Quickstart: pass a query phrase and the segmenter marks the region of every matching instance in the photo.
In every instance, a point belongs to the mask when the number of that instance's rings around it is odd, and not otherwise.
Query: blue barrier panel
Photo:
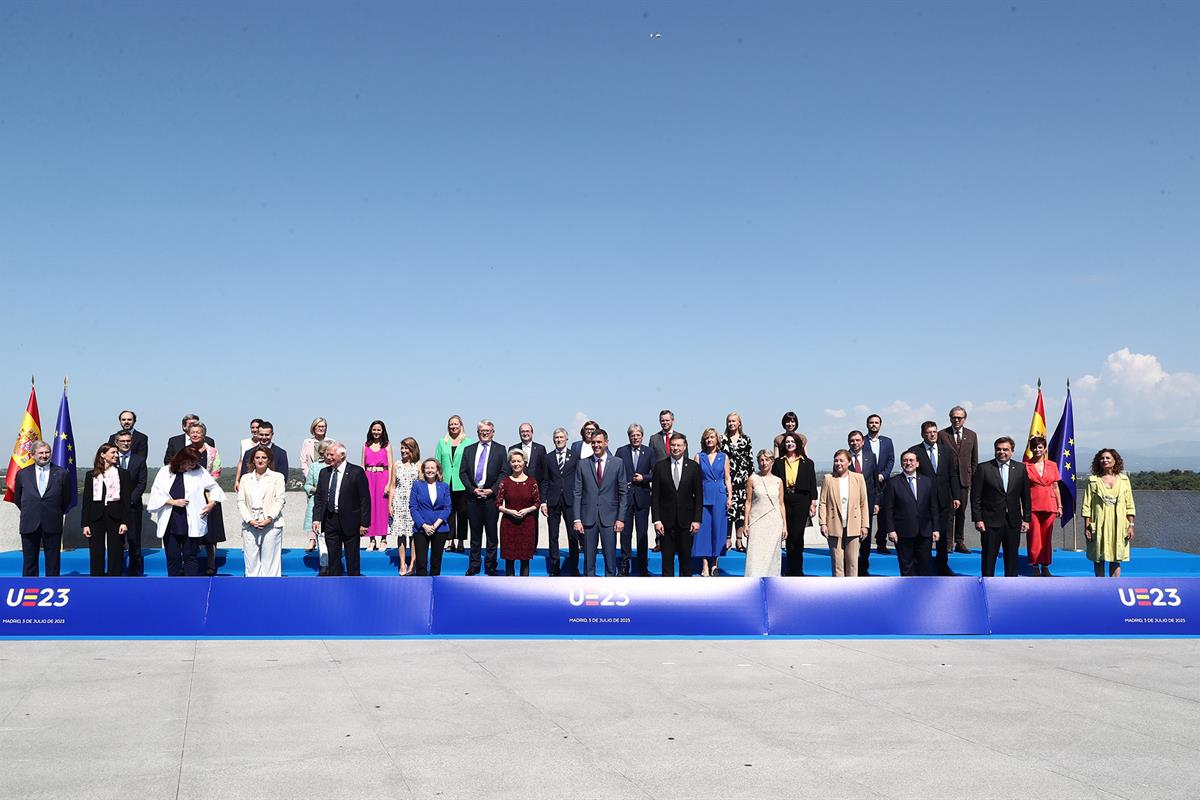
[[[430,633],[431,577],[343,577],[287,579],[241,578],[214,578],[204,633],[209,636],[228,637],[250,636],[317,637],[424,636]]]
[[[43,636],[123,637],[164,636],[188,638],[203,635],[206,604],[211,580],[197,578],[22,578],[0,579],[0,594],[5,600],[0,609],[0,636],[28,638]]]
[[[1004,578],[982,578],[989,612],[991,633],[1002,635],[1116,635],[1125,636],[1200,635],[1200,578],[1066,579],[1035,580]]]
[[[850,635],[880,636],[897,635],[984,635],[989,632],[984,594],[978,578],[919,578],[877,577],[857,579],[819,578],[764,578],[769,635],[833,636]]]
[[[439,577],[433,587],[433,635],[675,636],[727,636],[760,635],[766,632],[761,583],[758,579],[684,579],[523,577],[515,579],[468,577]]]

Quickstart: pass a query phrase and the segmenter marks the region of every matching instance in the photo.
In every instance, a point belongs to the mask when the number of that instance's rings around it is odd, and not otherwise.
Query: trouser
[[[1014,577],[1018,576],[1020,533],[1019,527],[1006,526],[995,528],[989,527],[980,534],[982,550],[981,563],[981,576],[986,577],[994,577],[997,558],[1001,548],[1003,548],[1004,572],[1005,577]]]
[[[689,577],[693,574],[692,565],[692,552],[693,534],[688,527],[675,527],[668,525],[664,525],[664,530],[659,539],[663,577],[673,577],[675,573],[675,560],[679,561],[679,577]]]
[[[631,503],[624,520],[624,527],[620,535],[621,549],[621,574],[629,574],[631,565],[633,574],[640,576],[646,574],[648,563],[648,546],[649,508],[634,510]],[[634,541],[635,528],[636,526],[636,556],[631,555]]]
[[[879,514],[871,513],[868,535],[867,539],[861,541],[858,550],[856,566],[856,575],[869,575],[869,560],[872,548],[872,542],[878,538],[879,534]],[[885,542],[887,532],[883,532]]]
[[[936,575],[949,575],[951,571],[949,564],[949,556],[956,546],[953,533],[954,527],[955,509],[950,507],[945,510],[939,529],[940,538],[936,546],[936,552],[934,568]]]
[[[277,525],[267,528],[258,528],[248,525],[243,525],[242,533],[245,574],[246,577],[280,577],[283,534],[283,528]]]
[[[1031,565],[1047,566],[1051,565],[1053,548],[1052,540],[1055,517],[1053,512],[1045,511],[1033,511],[1030,526],[1027,536],[1028,560]]]
[[[851,535],[835,536],[830,535],[826,540],[830,551],[832,566],[832,576],[837,577],[856,577],[858,573],[858,566],[860,562],[860,553],[862,549],[869,549],[870,539],[860,545],[860,537]]]
[[[933,574],[931,554],[932,538],[923,536],[915,536],[904,538],[898,538],[896,542],[896,551],[901,576],[929,576]]]
[[[602,549],[604,557],[604,574],[608,577],[616,576],[616,536],[614,530],[611,526],[603,526],[598,520],[595,525],[586,526],[584,534],[585,554],[585,576],[592,577],[596,576],[596,560],[598,544]]]
[[[130,506],[129,519],[127,532],[125,536],[125,542],[128,552],[127,574],[131,576],[141,576],[144,571],[144,564],[142,550],[142,537],[143,505]]]
[[[498,570],[498,509],[493,498],[480,499],[470,495],[467,501],[467,514],[469,525],[470,537],[468,574],[478,574],[481,566],[481,552],[484,548],[486,539],[486,553],[482,559],[482,565],[487,575],[496,575]]]
[[[441,569],[444,547],[448,537],[447,533],[436,533],[432,536],[422,531],[413,534],[415,567],[414,574],[418,576],[437,576],[441,574]]]
[[[528,576],[530,573],[530,560],[527,559],[521,560],[506,559],[505,572],[506,576],[515,576],[517,573],[517,566],[519,563],[520,576]]]
[[[121,576],[124,557],[124,538],[119,532],[120,522],[106,517],[103,517],[87,525],[91,534],[88,539],[90,575],[94,577],[105,576]]]
[[[960,499],[960,505],[958,509],[951,509],[949,517],[953,528],[953,540],[955,546],[965,544],[964,533],[967,507],[969,502],[969,487],[962,487],[956,499]],[[948,531],[941,532],[948,536]]]
[[[784,566],[784,575],[789,576],[803,576],[803,546],[805,533],[809,520],[810,501],[807,495],[800,495],[799,500],[795,501],[790,500],[790,496],[785,495],[785,512],[788,536],[786,540],[786,562]]]
[[[181,535],[168,534],[164,538],[164,547],[167,565],[168,576],[182,576],[193,577],[199,575],[198,551],[199,547],[199,539]]]
[[[573,563],[573,574],[578,575],[578,551],[577,542],[571,538],[573,534],[571,517],[572,513],[571,505],[564,498],[555,506],[547,506],[548,543],[547,573],[550,577],[560,575],[563,568],[560,562],[560,554],[559,537],[560,523],[565,524],[567,531],[568,543],[571,547],[572,559],[568,563]]]
[[[44,551],[46,571],[46,577],[59,577],[61,568],[61,547],[62,533],[47,533],[40,530],[21,535],[23,562],[22,576],[27,577],[39,577],[39,550]]]
[[[469,527],[467,512],[467,504],[470,493],[465,490],[451,491],[452,508],[449,520],[449,540],[460,541],[467,538]]]
[[[336,515],[328,515],[322,525],[322,531],[326,540],[329,556],[328,576],[361,576],[360,563],[361,536],[357,529],[348,533],[343,531]],[[343,549],[345,553],[345,566],[343,572]]]

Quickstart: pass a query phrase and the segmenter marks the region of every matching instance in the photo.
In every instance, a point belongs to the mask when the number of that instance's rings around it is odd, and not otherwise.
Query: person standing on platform
[[[242,476],[238,493],[238,509],[243,521],[242,534],[245,577],[280,577],[284,531],[283,510],[285,502],[285,486],[282,474],[274,470],[273,455],[269,447],[258,445],[250,451],[251,470]]]
[[[719,575],[718,560],[728,550],[729,543],[728,519],[732,505],[732,493],[729,457],[719,449],[719,436],[714,428],[707,428],[701,436],[701,450],[695,457],[702,479],[703,502],[701,524],[693,539],[692,557],[701,559],[701,575],[706,577]]]
[[[872,542],[878,533],[879,514],[883,491],[883,485],[877,482],[878,471],[873,451],[865,447],[865,436],[861,431],[853,430],[847,435],[850,457],[849,471],[863,476],[868,496],[869,514],[869,531],[867,539],[859,544],[858,552],[857,576],[870,576],[869,564]]]
[[[369,550],[375,551],[379,549],[386,550],[387,544],[389,502],[394,464],[394,458],[385,424],[380,420],[375,420],[370,424],[362,452],[362,463],[370,485],[372,516],[367,534]],[[382,540],[382,547],[378,546]]]
[[[326,574],[330,576],[361,576],[360,560],[361,537],[367,533],[372,514],[371,493],[366,474],[362,468],[346,461],[346,447],[340,443],[332,443],[328,451],[332,456],[332,463],[321,470],[315,497],[313,530],[325,537],[329,555],[329,566]],[[343,550],[345,554],[345,567],[343,571]]]
[[[534,429],[531,423],[525,422],[520,424],[518,430],[519,442],[509,447],[509,452],[520,450],[525,457],[526,463],[525,474],[539,483],[542,479],[544,468],[544,460],[546,456],[546,448],[541,444],[533,440],[534,434]]]
[[[949,554],[953,547],[953,537],[949,533],[953,528],[953,514],[958,501],[954,499],[957,476],[957,463],[953,451],[940,439],[937,423],[927,420],[921,427],[922,441],[907,450],[918,456],[918,473],[929,478],[933,483],[938,504],[944,518],[938,520],[937,527],[943,534],[937,543],[935,570],[938,576],[954,576],[949,566]]]
[[[271,422],[266,420],[261,420],[258,429],[258,445],[267,447],[271,450],[273,459],[273,470],[283,475],[286,484],[289,469],[287,452],[281,447],[273,443],[274,428]],[[238,468],[235,477],[234,489],[237,490],[241,475],[250,471],[251,467],[248,450],[238,463]]]
[[[189,444],[188,429],[193,422],[200,422],[199,416],[195,414],[187,414],[181,420],[182,433],[169,438],[166,448],[163,462],[164,466],[169,465],[176,454]],[[214,444],[212,439],[205,437],[206,444]]]
[[[132,490],[132,480],[129,473],[117,466],[119,451],[115,445],[106,443],[99,447],[94,459],[93,469],[85,473],[82,495],[81,522],[83,535],[88,540],[90,560],[90,576],[121,576],[124,559],[124,538],[128,530],[129,503]]]
[[[450,551],[463,552],[463,541],[468,537],[468,526],[467,506],[470,493],[466,489],[460,476],[463,453],[466,447],[474,443],[473,439],[466,435],[462,419],[457,415],[452,415],[447,421],[447,435],[438,441],[434,456],[439,463],[446,483],[450,486],[453,508],[449,522],[449,531]]]
[[[762,448],[757,455],[759,471],[748,478],[747,485],[746,521],[743,532],[746,538],[746,552],[745,577],[777,577],[781,574],[782,560],[781,547],[788,537],[783,511],[784,507],[783,486],[781,479],[771,473],[774,458],[771,451]]]
[[[333,465],[333,457],[330,452],[332,440],[326,439],[318,443],[315,449],[318,460],[310,466],[305,478],[305,491],[307,499],[304,529],[309,537],[304,550],[309,553],[314,549],[318,549],[319,561],[319,576],[326,576],[328,568],[328,551],[325,538],[318,535],[313,526],[315,498],[320,474],[323,467]]]
[[[864,546],[869,548],[870,507],[866,482],[862,475],[849,470],[851,453],[843,449],[835,452],[833,462],[833,473],[825,476],[819,499],[819,518],[820,532],[826,538],[831,557],[833,577],[858,576],[859,549]]]
[[[746,482],[754,469],[754,459],[751,440],[744,432],[740,413],[735,411],[728,414],[726,418],[726,428],[720,439],[720,448],[726,455],[729,461],[731,493],[731,510],[729,516],[729,528],[727,539],[732,540],[736,531],[737,536],[736,549],[741,552],[745,552],[745,544],[742,538],[742,530],[745,525],[745,505],[747,494]]]
[[[117,466],[129,473],[131,480],[129,499],[129,516],[127,521],[128,529],[125,536],[125,542],[128,552],[128,560],[127,575],[132,576],[141,576],[143,572],[142,541],[143,514],[144,510],[143,496],[147,488],[148,472],[145,457],[132,452],[133,437],[130,431],[121,431],[114,435],[118,456]]]
[[[895,544],[901,576],[933,576],[932,545],[941,538],[938,528],[941,512],[932,480],[917,473],[918,459],[915,453],[908,451],[901,456],[902,473],[886,480],[882,510],[881,529],[885,531],[888,540]]]
[[[581,439],[571,444],[571,448],[577,460],[585,460],[591,457],[592,452],[591,447],[591,441],[596,431],[600,429],[599,423],[593,420],[588,420],[582,427],[580,431]],[[606,456],[612,456],[612,452],[608,452]]]
[[[954,455],[958,478],[954,485],[955,490],[954,499],[958,501],[953,510],[953,527],[954,552],[967,554],[971,552],[965,543],[964,533],[966,512],[971,493],[975,472],[979,461],[978,440],[975,432],[965,427],[967,412],[962,406],[954,406],[949,413],[950,425],[939,432],[939,440],[950,448]],[[948,530],[944,533],[948,538],[952,532]]]
[[[561,426],[553,431],[554,450],[546,455],[543,479],[539,487],[542,500],[541,513],[547,517],[548,543],[547,575],[558,576],[563,571],[572,576],[579,576],[579,556],[581,549],[581,537],[575,533],[572,523],[574,499],[575,471],[579,462],[567,445],[569,433]],[[560,562],[559,531],[561,522],[566,528],[569,553],[565,568]]]
[[[670,409],[664,409],[659,412],[658,419],[660,426],[660,431],[652,435],[649,440],[649,445],[654,455],[655,464],[667,458],[670,454],[670,440],[675,431],[674,426],[675,416]],[[656,533],[655,543],[650,552],[659,552],[661,545],[661,537]],[[684,458],[688,458],[690,454],[685,446]]]
[[[1033,436],[1027,444],[1032,454],[1031,460],[1025,464],[1030,487],[1031,515],[1027,537],[1028,559],[1033,576],[1051,577],[1049,567],[1052,561],[1053,551],[1052,539],[1055,521],[1062,515],[1062,504],[1059,485],[1060,476],[1057,464],[1046,458],[1047,442],[1043,436]]]
[[[12,502],[20,509],[19,530],[21,536],[23,559],[23,577],[39,577],[38,552],[42,549],[45,557],[46,577],[59,577],[61,566],[61,545],[64,517],[71,499],[72,489],[64,469],[51,463],[51,446],[43,441],[35,441],[30,450],[35,463],[21,469],[16,475]]]
[[[608,434],[602,429],[596,429],[591,438],[592,457],[581,462],[576,469],[574,499],[574,530],[584,538],[585,576],[592,577],[596,576],[596,557],[598,545],[603,550],[605,562],[604,573],[606,577],[616,576],[616,536],[623,531],[628,501],[627,490],[628,482],[623,463],[612,455],[608,447]]]
[[[450,486],[443,481],[440,464],[436,459],[430,458],[421,463],[421,478],[414,483],[409,496],[409,512],[413,525],[415,575],[420,576],[437,576],[441,573],[443,551],[449,532],[448,520],[452,512],[452,500]]]
[[[259,428],[263,420],[259,418],[255,418],[250,421],[249,426],[250,436],[247,438],[240,440],[240,446],[238,460],[239,463],[244,460],[247,452],[248,452],[259,444]]]
[[[505,561],[505,574],[511,576],[516,574],[518,563],[520,576],[529,576],[530,562],[536,550],[537,528],[537,514],[540,503],[540,495],[537,481],[526,473],[526,457],[522,450],[514,447],[509,453],[509,470],[499,483],[496,495],[496,503],[500,519],[499,527],[500,555]]]
[[[199,466],[208,471],[215,481],[219,480],[222,468],[219,452],[207,436],[206,424],[194,419],[188,426],[188,447],[196,451],[199,459]],[[198,544],[205,552],[205,560],[204,575],[209,576],[216,575],[216,560],[218,544],[227,540],[221,503],[217,502],[213,512],[208,516],[206,532]]]
[[[1121,578],[1121,565],[1130,559],[1130,547],[1134,534],[1136,509],[1130,479],[1125,473],[1123,460],[1118,451],[1106,448],[1097,452],[1092,462],[1090,475],[1086,484],[1081,510],[1084,523],[1088,559],[1093,562],[1095,577],[1104,577],[1106,563],[1110,577]]]
[[[395,535],[398,553],[398,575],[413,575],[415,564],[410,557],[410,548],[414,527],[409,508],[410,504],[410,496],[414,482],[420,480],[420,451],[418,442],[411,437],[405,437],[400,443],[400,459],[394,465],[394,476],[391,494],[391,511],[389,519],[389,532]]]
[[[1031,501],[1030,484],[1023,464],[1011,462],[1015,442],[1009,437],[1000,437],[994,442],[995,459],[979,464],[971,485],[971,509],[976,528],[980,533],[982,549],[982,576],[993,577],[998,553],[1003,548],[1004,574],[1007,578],[1018,576],[1020,537],[1028,531],[1031,517]]]
[[[816,498],[817,490],[814,464],[807,456],[799,434],[790,432],[784,434],[780,446],[785,456],[774,461],[773,473],[783,481],[784,487],[786,526],[789,533],[785,566],[785,576],[804,577],[803,552],[805,531],[816,511]]]
[[[482,568],[488,576],[495,576],[498,571],[498,510],[494,501],[494,495],[507,467],[506,449],[494,440],[494,423],[490,420],[481,420],[477,426],[478,441],[464,448],[459,476],[468,493],[467,508],[470,537],[468,576],[478,575]],[[480,557],[486,541],[486,557]]]
[[[129,433],[132,438],[131,451],[140,456],[143,462],[147,461],[149,448],[147,435],[135,429],[137,417],[133,410],[122,410],[118,416],[119,431],[109,436],[108,444],[116,444],[116,437],[123,432]]]
[[[321,463],[322,459],[317,452],[319,445],[328,440],[328,424],[326,419],[322,417],[316,417],[310,425],[310,436],[302,441],[299,458],[301,474],[307,476],[312,465]]]
[[[879,414],[870,414],[866,420],[867,434],[865,442],[866,448],[872,451],[875,458],[876,468],[875,485],[877,489],[882,488],[884,481],[890,476],[895,464],[895,450],[892,440],[888,437],[881,435],[882,419]],[[886,555],[890,554],[887,545],[886,537],[877,529],[875,542],[876,552]]]
[[[644,429],[637,423],[632,423],[627,430],[629,444],[619,447],[616,455],[623,463],[625,472],[629,479],[627,508],[620,540],[621,554],[619,574],[623,576],[635,575],[644,577],[649,576],[648,565],[648,535],[652,474],[655,461],[653,450],[643,444]],[[632,556],[635,531],[637,546],[636,556]]]
[[[687,457],[687,439],[682,433],[673,433],[670,439],[670,453],[668,458],[657,462],[653,471],[651,503],[656,532],[660,538],[662,553],[662,577],[673,577],[675,573],[675,562],[678,557],[680,577],[692,576],[692,538],[700,528],[703,511],[703,489],[699,466]]]
[[[776,461],[784,456],[782,448],[783,437],[789,433],[797,433],[799,421],[796,412],[792,411],[787,411],[781,419],[781,426],[784,430],[775,436],[773,443]],[[802,437],[802,441],[805,449],[807,445],[806,437]]]
[[[211,512],[224,498],[224,494],[207,470],[200,466],[200,455],[194,448],[186,447],[176,452],[167,468],[158,470],[151,488],[147,510],[154,516],[158,537],[163,543],[169,576],[199,576],[198,543],[206,535]]]

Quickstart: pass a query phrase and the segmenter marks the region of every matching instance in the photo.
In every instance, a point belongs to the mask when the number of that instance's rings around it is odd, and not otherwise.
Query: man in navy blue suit
[[[560,426],[553,431],[554,449],[545,455],[542,481],[538,482],[541,499],[541,513],[547,517],[548,541],[547,575],[557,576],[564,567],[560,563],[559,534],[560,522],[565,523],[568,538],[569,554],[565,569],[568,575],[579,575],[580,538],[573,529],[572,520],[574,501],[574,480],[578,459],[568,446],[568,432]]]
[[[460,467],[460,479],[467,493],[467,514],[469,529],[469,564],[466,576],[479,575],[482,566],[487,575],[498,575],[498,510],[495,500],[495,492],[508,467],[507,448],[493,441],[494,423],[490,420],[481,420],[477,427],[478,441],[465,448]],[[486,546],[486,551],[481,560],[481,552]]]
[[[938,542],[936,557],[936,574],[943,576],[954,575],[948,561],[949,552],[954,548],[953,529],[953,514],[958,502],[954,497],[953,482],[958,479],[957,460],[953,451],[946,443],[940,441],[937,422],[925,421],[921,427],[922,441],[908,449],[918,457],[918,473],[933,480],[938,504],[945,518],[939,520],[939,530],[945,533]]]
[[[648,565],[648,538],[651,497],[652,474],[656,460],[652,449],[643,444],[644,430],[638,423],[632,423],[627,430],[629,444],[618,448],[616,455],[623,463],[629,481],[627,509],[621,539],[621,559],[620,574],[628,577],[631,573],[644,577],[649,576]],[[637,544],[636,557],[631,557],[635,527]]]
[[[271,422],[262,420],[258,428],[258,446],[266,447],[270,449],[274,458],[272,470],[282,474],[286,483],[289,471],[287,454],[285,450],[277,445],[273,444],[273,426]],[[235,476],[234,486],[236,491],[240,482],[240,477],[253,471],[251,462],[254,448],[251,448],[244,453]]]
[[[23,562],[23,577],[39,577],[38,556],[39,550],[44,551],[47,577],[58,577],[60,573],[61,542],[63,531],[63,519],[70,501],[72,487],[63,468],[51,463],[51,446],[43,441],[36,441],[31,449],[34,463],[18,471],[15,477],[12,502],[20,509],[19,530],[22,542]]]
[[[869,576],[870,541],[877,532],[880,499],[883,492],[883,485],[877,482],[878,471],[874,453],[864,446],[865,438],[861,431],[853,430],[848,434],[847,441],[851,453],[850,470],[863,475],[867,491],[870,516],[870,529],[866,543],[859,548],[858,563],[858,576]]]
[[[886,480],[880,529],[896,547],[901,576],[931,576],[933,572],[931,555],[932,545],[939,540],[939,522],[941,515],[933,480],[917,473],[918,459],[916,452],[907,451],[901,457],[902,473]]]
[[[148,472],[145,458],[133,451],[133,438],[130,431],[124,430],[114,434],[114,443],[119,453],[117,466],[129,473],[133,483],[129,499],[130,507],[128,528],[125,538],[128,551],[128,576],[141,576],[143,571],[142,544],[143,498],[147,484]]]
[[[591,438],[592,457],[581,462],[575,472],[574,530],[584,536],[585,556],[585,576],[594,577],[596,573],[596,554],[598,545],[603,549],[605,561],[605,577],[616,576],[616,535],[623,531],[628,501],[627,490],[628,482],[623,462],[609,454],[607,432],[598,428]]]
[[[875,488],[881,492],[884,483],[890,476],[895,464],[895,452],[892,440],[888,437],[881,435],[882,417],[877,414],[872,414],[866,418],[867,434],[865,445],[875,456],[876,465]],[[876,551],[885,555],[889,554],[886,538],[883,531],[877,527],[875,534]]]
[[[546,454],[546,448],[540,443],[533,441],[534,429],[531,423],[525,422],[520,424],[518,430],[519,442],[509,447],[509,453],[516,451],[521,451],[525,457],[526,465],[525,473],[539,484],[539,492],[544,470],[544,461]]]

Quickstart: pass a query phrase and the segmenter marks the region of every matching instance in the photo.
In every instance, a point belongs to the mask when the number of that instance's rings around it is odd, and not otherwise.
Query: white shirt
[[[866,444],[871,450],[875,456],[877,461],[880,459],[881,447],[879,437],[873,439],[868,437],[866,440]]]
[[[430,500],[431,506],[436,505],[437,495],[437,486],[436,482],[426,484]]]
[[[333,474],[331,474],[331,481],[335,475],[337,479],[334,494],[332,500],[332,507],[335,512],[339,507],[338,503],[343,485],[346,462],[342,462],[338,467],[334,468]]]
[[[606,467],[607,453],[601,455],[598,459],[598,468],[602,476]]]
[[[848,516],[848,489],[849,481],[848,474],[844,474],[837,478],[838,482],[840,501],[840,513],[844,528]]]

